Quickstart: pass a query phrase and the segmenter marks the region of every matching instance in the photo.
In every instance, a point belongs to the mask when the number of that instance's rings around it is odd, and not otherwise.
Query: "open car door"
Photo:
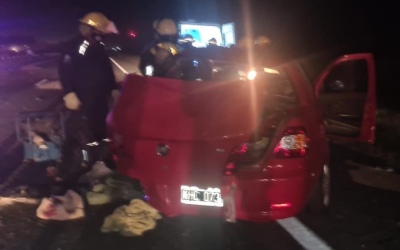
[[[375,134],[376,112],[377,108],[376,101],[376,75],[373,55],[369,53],[364,53],[360,54],[352,54],[343,56],[337,59],[330,64],[317,80],[315,87],[315,92],[319,102],[323,110],[327,133],[329,138],[336,139],[373,143],[375,139]]]

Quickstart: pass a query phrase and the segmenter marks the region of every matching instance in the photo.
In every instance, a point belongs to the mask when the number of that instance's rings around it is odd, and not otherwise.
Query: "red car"
[[[139,179],[149,199],[149,203],[168,217],[183,215],[224,216],[232,220],[236,219],[261,222],[294,216],[306,207],[317,209],[325,208],[329,202],[329,159],[328,138],[346,141],[358,141],[372,143],[374,138],[376,107],[374,58],[370,53],[345,55],[333,61],[314,83],[309,81],[299,64],[290,63],[274,68],[253,68],[247,65],[208,60],[206,76],[181,80],[133,75],[128,75],[124,83],[121,96],[113,111],[109,115],[107,121],[118,171],[132,178]],[[198,60],[191,60],[193,70],[201,71]]]

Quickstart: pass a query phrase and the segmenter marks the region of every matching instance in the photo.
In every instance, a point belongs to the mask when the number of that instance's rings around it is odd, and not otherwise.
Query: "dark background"
[[[270,37],[273,42],[273,48],[281,54],[289,55],[293,58],[303,57],[310,54],[345,47],[347,52],[373,52],[376,58],[378,74],[378,96],[380,106],[395,109],[400,109],[400,102],[397,97],[398,83],[397,74],[399,50],[398,46],[400,38],[398,34],[399,30],[398,13],[395,1],[330,0],[326,1],[318,0],[191,0],[89,0],[0,0],[0,36],[21,35],[34,35],[39,42],[54,43],[71,38],[76,34],[77,19],[89,11],[101,11],[116,23],[123,37],[130,31],[134,31],[138,37],[127,41],[137,49],[151,39],[151,29],[152,21],[157,18],[170,17],[176,20],[185,20],[192,19],[202,22],[235,22],[239,39],[244,33],[244,13],[247,13],[252,24],[252,31],[255,35],[264,34]],[[250,11],[244,11],[247,2]]]

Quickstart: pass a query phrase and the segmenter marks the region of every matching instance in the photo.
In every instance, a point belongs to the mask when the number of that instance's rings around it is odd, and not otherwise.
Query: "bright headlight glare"
[[[249,71],[247,75],[248,80],[254,80],[257,75],[257,71],[253,69]]]

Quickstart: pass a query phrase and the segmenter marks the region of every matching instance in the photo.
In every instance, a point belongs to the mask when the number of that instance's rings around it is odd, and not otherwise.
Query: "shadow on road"
[[[400,240],[397,236],[400,235],[400,215],[399,211],[400,205],[400,193],[371,187],[355,183],[348,171],[355,167],[346,165],[346,160],[351,160],[363,163],[371,162],[373,159],[349,150],[345,146],[331,144],[331,161],[330,163],[332,176],[331,179],[332,186],[330,215],[327,217],[312,217],[305,215],[300,216],[301,221],[308,226],[331,245],[335,249],[400,249]]]

